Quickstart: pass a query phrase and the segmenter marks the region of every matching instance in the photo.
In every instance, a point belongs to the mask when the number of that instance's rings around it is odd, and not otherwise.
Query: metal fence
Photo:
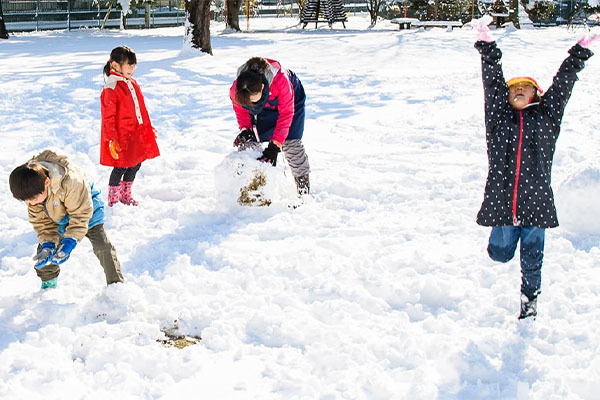
[[[54,1],[44,0],[1,0],[5,23],[9,31],[31,31],[61,29],[96,28],[118,28],[124,26],[128,28],[148,28],[183,25],[185,21],[185,15],[184,4],[182,0],[156,0],[152,3],[146,3],[141,7],[132,6],[129,13],[122,19],[121,9],[109,0],[58,0]],[[298,6],[296,0],[260,0],[252,17],[298,15]],[[366,11],[366,3],[355,0],[344,0],[345,6],[348,12],[361,12]],[[215,7],[211,14],[212,19],[223,19],[223,12]]]
[[[5,21],[8,31],[30,31],[58,29],[70,29],[98,27],[112,28],[119,27],[124,23],[127,27],[134,28],[183,25],[185,21],[185,11],[176,6],[180,2],[173,1],[164,6],[158,7],[151,7],[149,3],[144,8],[132,8],[122,21],[121,9],[101,2],[64,0],[53,1],[43,0],[4,0],[2,6]]]

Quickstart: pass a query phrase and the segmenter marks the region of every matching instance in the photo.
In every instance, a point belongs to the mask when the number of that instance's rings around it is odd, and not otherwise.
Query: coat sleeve
[[[32,225],[37,236],[40,244],[44,242],[53,242],[58,245],[59,239],[59,228],[57,224],[48,217],[41,204],[28,207],[28,217],[29,221]]]
[[[486,129],[488,132],[493,131],[495,126],[505,110],[510,106],[508,99],[508,90],[503,73],[501,63],[502,53],[494,41],[490,43],[482,41],[476,41],[475,48],[481,53],[482,73],[482,78],[484,89],[485,117]]]
[[[279,116],[277,120],[273,135],[271,140],[277,141],[283,143],[288,136],[290,127],[291,126],[294,114],[294,91],[288,75],[286,71],[279,71],[270,88],[272,95],[278,99],[278,108]]]
[[[249,111],[245,109],[239,104],[235,100],[235,89],[237,80],[233,82],[233,83],[230,89],[230,97],[232,104],[234,112],[235,112],[238,124],[240,130],[246,128],[252,131],[252,124]]]
[[[563,62],[554,78],[551,86],[543,96],[542,101],[542,106],[545,112],[553,118],[558,125],[561,122],[566,105],[572,93],[575,82],[578,80],[577,73],[583,69],[585,61],[593,55],[592,51],[576,43],[569,51],[569,56]]]
[[[102,143],[112,140],[118,140],[117,123],[116,124],[117,114],[117,97],[115,91],[111,89],[104,89],[101,94],[101,114],[102,120],[101,135]]]
[[[87,181],[81,176],[66,176],[63,182],[63,188],[65,192],[64,205],[69,216],[69,222],[65,229],[64,237],[70,237],[80,241],[86,234],[88,230],[88,224],[93,214],[93,205],[90,187]]]

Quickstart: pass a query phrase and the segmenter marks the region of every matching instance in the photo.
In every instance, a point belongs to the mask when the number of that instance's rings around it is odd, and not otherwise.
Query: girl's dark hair
[[[269,62],[264,58],[260,57],[251,57],[246,63],[247,68],[260,74],[262,74],[266,73],[270,66]]]
[[[14,169],[10,175],[9,182],[10,190],[15,198],[22,201],[31,199],[36,196],[44,192],[45,188],[45,180],[49,177],[47,168],[38,163],[31,164],[24,164]]]
[[[251,106],[250,95],[261,92],[263,82],[262,77],[266,72],[270,66],[269,62],[265,59],[260,57],[252,57],[246,63],[247,69],[242,72],[237,78],[235,99],[237,103],[243,106]]]
[[[248,106],[252,105],[252,101],[250,100],[250,96],[254,94],[262,91],[262,75],[259,74],[251,70],[246,70],[239,75],[237,79],[236,86],[235,101],[239,104],[243,106]]]
[[[121,65],[125,63],[132,65],[137,64],[137,60],[135,52],[127,46],[122,45],[115,48],[111,51],[110,58],[107,62],[104,67],[104,74],[109,77],[111,68],[110,63],[114,61]]]

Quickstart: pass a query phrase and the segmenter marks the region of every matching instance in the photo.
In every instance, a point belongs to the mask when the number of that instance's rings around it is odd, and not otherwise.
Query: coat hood
[[[276,74],[282,69],[279,63],[275,61],[267,59],[269,62],[269,67],[263,74],[267,81],[270,87]],[[237,71],[236,78],[244,71],[248,70],[248,65],[245,63],[239,67]]]
[[[62,181],[68,170],[72,168],[67,156],[54,149],[46,149],[33,157],[28,163],[29,164],[38,163],[44,166],[49,172],[51,183],[50,188],[53,193],[56,193],[60,188]]]

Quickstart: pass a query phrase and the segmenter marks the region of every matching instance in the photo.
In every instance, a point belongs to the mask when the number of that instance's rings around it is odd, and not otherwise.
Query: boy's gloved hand
[[[43,242],[40,248],[35,256],[32,257],[35,262],[35,268],[41,268],[45,266],[51,259],[54,253],[55,249],[55,244],[52,242]]]
[[[119,158],[119,152],[121,152],[121,149],[118,142],[115,140],[110,140],[109,143],[109,150],[111,155],[113,159],[118,160]]]
[[[56,252],[52,258],[52,264],[59,265],[63,263],[68,260],[72,251],[75,247],[77,245],[77,241],[75,239],[66,237],[62,239]]]
[[[257,142],[256,137],[254,133],[250,130],[244,127],[236,137],[233,143],[234,147],[237,147],[245,143],[252,142]]]
[[[277,157],[279,152],[281,151],[278,145],[276,144],[272,141],[270,141],[267,147],[263,152],[262,156],[257,159],[262,162],[267,162],[274,166],[276,166]]]
[[[472,21],[473,28],[477,31],[477,39],[480,41],[489,42],[487,43],[494,42],[490,34],[490,30],[488,26],[492,21],[494,19],[490,15],[486,15],[481,18]]]
[[[586,35],[581,38],[577,43],[583,47],[587,48],[591,45],[590,44],[600,39],[600,35],[595,33],[591,35]]]

